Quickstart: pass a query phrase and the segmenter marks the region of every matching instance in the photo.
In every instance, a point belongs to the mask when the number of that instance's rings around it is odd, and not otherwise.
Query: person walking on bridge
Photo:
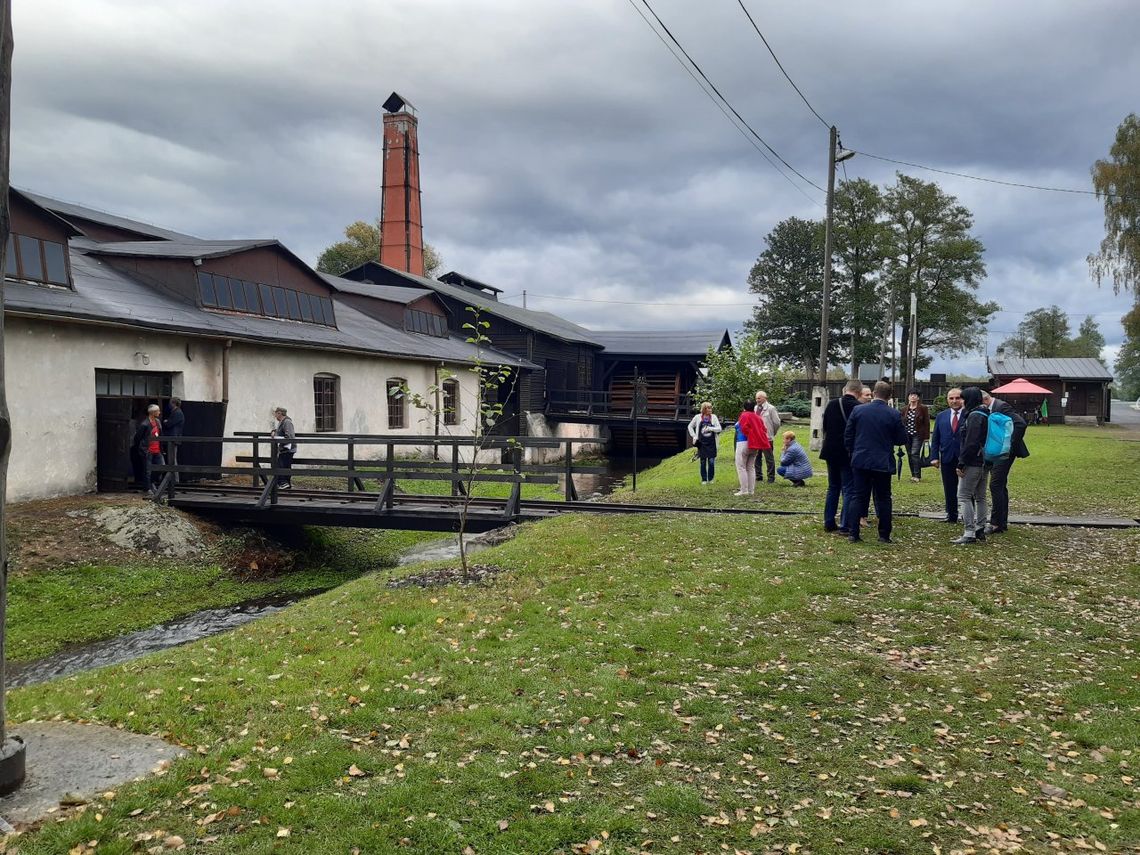
[[[292,420],[287,414],[286,407],[277,407],[274,412],[276,425],[270,436],[284,441],[278,445],[277,468],[289,470],[292,466],[292,462],[297,448],[295,428]],[[291,475],[279,476],[278,489],[292,489]]]

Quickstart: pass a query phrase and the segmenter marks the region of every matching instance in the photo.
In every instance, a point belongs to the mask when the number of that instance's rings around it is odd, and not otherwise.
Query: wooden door
[[[132,401],[128,398],[96,398],[97,429],[97,488],[99,492],[122,492],[130,489],[133,473],[130,451],[135,424],[132,420]]]
[[[183,435],[190,437],[224,437],[226,411],[226,404],[218,402],[183,401],[181,405],[185,418]],[[179,464],[202,466],[221,466],[223,453],[223,443],[185,443],[178,446],[177,459]],[[194,473],[182,476],[180,481],[192,481],[210,477],[210,473]]]

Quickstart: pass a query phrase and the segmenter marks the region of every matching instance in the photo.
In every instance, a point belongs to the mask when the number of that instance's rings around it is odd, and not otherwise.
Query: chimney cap
[[[393,91],[389,97],[382,104],[383,108],[390,113],[395,113],[404,111],[412,113],[414,116],[415,108],[411,103],[397,93]]]

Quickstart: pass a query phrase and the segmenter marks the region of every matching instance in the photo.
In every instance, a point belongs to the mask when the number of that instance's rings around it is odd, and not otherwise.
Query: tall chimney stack
[[[424,266],[417,126],[414,107],[394,91],[383,104],[383,168],[380,231],[380,263],[420,276],[424,276]]]

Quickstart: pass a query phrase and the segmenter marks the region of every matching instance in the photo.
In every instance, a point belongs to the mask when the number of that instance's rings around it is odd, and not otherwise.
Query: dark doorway
[[[97,488],[99,492],[121,492],[130,489],[134,484],[136,476],[131,446],[134,429],[139,420],[132,418],[132,400],[121,398],[96,398],[97,429]]]
[[[183,401],[181,405],[185,417],[184,436],[197,437],[223,437],[225,428],[226,403],[218,402]],[[177,452],[177,462],[181,464],[200,466],[220,466],[222,461],[222,443],[187,443],[179,446]],[[182,476],[182,481],[192,481],[212,477],[210,473],[193,473]]]

